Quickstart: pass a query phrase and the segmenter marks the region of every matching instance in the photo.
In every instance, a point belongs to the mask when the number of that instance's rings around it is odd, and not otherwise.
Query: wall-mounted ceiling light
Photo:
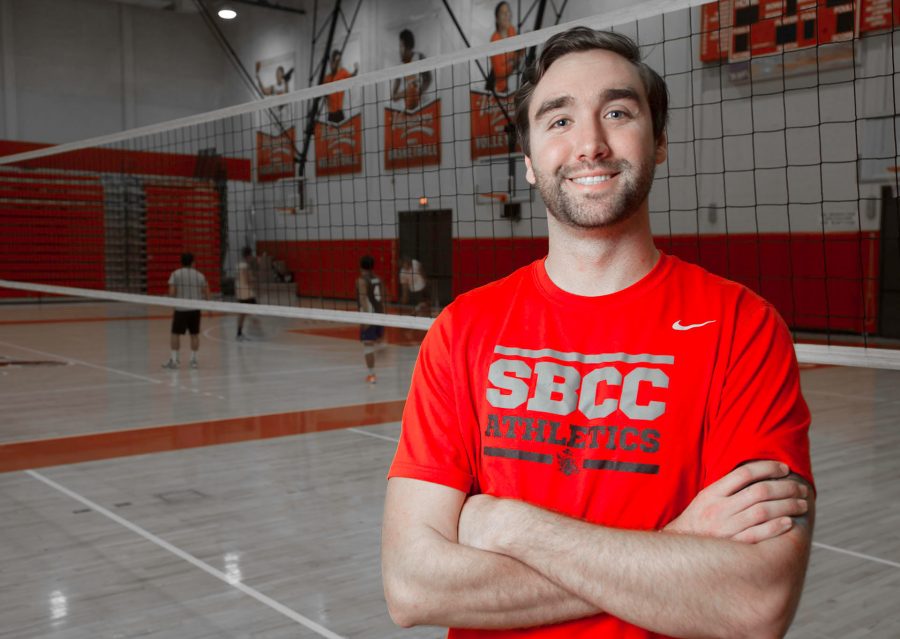
[[[237,17],[237,12],[232,8],[228,6],[224,6],[218,10],[218,17],[224,20],[231,20]]]

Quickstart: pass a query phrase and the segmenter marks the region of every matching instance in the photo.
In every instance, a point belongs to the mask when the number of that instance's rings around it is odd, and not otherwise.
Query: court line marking
[[[115,389],[133,387],[143,385],[136,382],[130,382],[124,381],[120,383],[112,383],[81,386],[67,387],[49,388],[37,390],[23,391],[0,392],[0,399],[11,400],[33,396],[45,396],[49,394],[61,394],[73,392],[103,391],[111,388]]]
[[[817,542],[812,542],[812,546],[848,555],[900,569],[900,563],[861,553],[840,548]],[[391,442],[398,443],[399,439],[375,433],[352,427],[350,427],[343,430],[351,431],[358,434]]]
[[[58,483],[33,470],[26,470],[25,473],[101,514],[147,540],[175,555],[223,582],[322,636],[328,639],[346,639],[339,635],[273,599],[242,583],[231,580],[222,572],[209,565],[161,538]]]
[[[42,355],[46,357],[52,357],[60,360],[64,360],[68,363],[73,364],[77,364],[91,368],[115,373],[158,384],[164,384],[173,388],[186,392],[190,392],[195,394],[202,393],[208,396],[215,397],[223,401],[228,399],[221,395],[202,391],[180,384],[177,379],[164,380],[141,375],[104,366],[90,363],[63,355],[49,353],[14,344],[8,342],[0,341],[0,345],[4,345]],[[178,375],[176,371],[170,374]]]
[[[94,364],[77,359],[57,354],[50,353],[26,347],[3,341],[0,341],[0,345],[6,346],[38,354],[47,357],[51,357],[88,367],[127,376],[157,384],[163,384],[161,380],[129,372]]]
[[[813,542],[812,546],[855,557],[896,568],[900,569],[900,563],[884,559],[870,555],[854,551],[848,550],[818,542]]]
[[[264,350],[282,352],[289,348],[302,352],[304,356],[308,358],[313,355],[337,356],[350,355],[355,359],[358,355],[358,341],[356,348],[345,346],[339,351],[332,347],[307,344],[279,343],[266,338],[254,338],[241,342],[227,338],[214,337],[211,333],[218,330],[224,334],[225,327],[221,323],[217,326],[212,326],[202,331],[202,335],[209,340],[226,344],[237,344],[239,348],[249,348],[253,350]],[[359,369],[358,364],[341,364],[336,366],[280,370],[268,372],[255,372],[254,376],[269,375],[280,375],[286,373],[300,373],[350,369]],[[206,379],[222,379],[241,378],[243,373],[206,377]],[[375,346],[378,352],[386,349],[396,347],[404,348],[403,345],[382,343]],[[320,336],[311,335],[307,336],[318,339]],[[415,362],[414,356],[409,362]],[[399,359],[404,355],[398,355]]]
[[[394,443],[398,443],[399,439],[383,435],[376,433],[371,433],[367,431],[357,428],[353,427],[348,427],[342,430],[350,431],[362,435],[374,438],[380,439]]]

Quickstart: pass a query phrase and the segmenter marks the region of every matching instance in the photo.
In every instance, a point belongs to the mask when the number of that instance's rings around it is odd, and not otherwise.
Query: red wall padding
[[[298,294],[305,297],[317,297],[355,300],[355,282],[359,274],[359,259],[367,253],[375,259],[375,272],[384,280],[389,299],[396,299],[395,283],[397,268],[396,239],[372,239],[366,240],[293,241],[261,241],[256,244],[257,255],[269,254],[273,259],[284,261],[288,269],[294,273]]]
[[[876,333],[877,327],[879,284],[879,250],[880,234],[876,232],[847,232],[843,233],[783,233],[657,237],[656,242],[661,249],[730,279],[740,282],[769,300],[778,310],[791,327],[806,329]]]
[[[509,274],[518,268],[546,255],[548,248],[546,236],[535,238],[453,238],[453,292],[455,296]]]
[[[818,233],[666,236],[654,238],[661,250],[702,266],[715,273],[744,284],[771,301],[792,328],[876,333],[879,286],[879,232],[854,233]],[[374,240],[302,241],[263,241],[256,248],[286,262],[295,275],[299,295],[306,297],[354,299],[353,283],[358,272],[358,258],[367,253],[376,257],[376,270],[386,282],[392,299],[396,299],[396,240]],[[546,255],[547,238],[453,238],[453,292],[454,296],[508,274],[517,268]]]

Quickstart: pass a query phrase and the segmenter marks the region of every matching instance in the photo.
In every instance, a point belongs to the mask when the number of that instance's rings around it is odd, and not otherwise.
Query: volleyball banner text
[[[316,122],[315,133],[315,145],[316,159],[315,163],[316,177],[325,176],[360,173],[362,169],[362,137],[361,114],[357,114],[347,120],[338,124],[320,121]]]
[[[256,156],[257,182],[270,182],[294,176],[295,127],[291,127],[280,134],[272,135],[257,130],[256,137]]]
[[[436,165],[440,165],[441,132],[440,127],[440,100],[436,100],[414,111],[403,111],[391,108],[385,108],[385,167],[388,170]]]
[[[473,160],[478,158],[520,152],[520,148],[516,142],[511,120],[514,114],[514,102],[513,95],[495,95],[480,91],[470,91],[471,140],[470,144],[471,154]],[[510,149],[510,135],[513,135],[513,145]]]

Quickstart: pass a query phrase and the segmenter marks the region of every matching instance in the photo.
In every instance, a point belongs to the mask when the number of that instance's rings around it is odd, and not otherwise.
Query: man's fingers
[[[739,542],[755,544],[781,535],[789,531],[793,526],[793,521],[788,517],[781,517],[747,529],[736,535],[732,539]]]
[[[737,530],[746,530],[765,523],[785,517],[802,516],[808,511],[808,503],[805,499],[792,498],[758,503],[735,516],[735,520],[739,525]]]
[[[728,498],[733,502],[733,512],[738,513],[744,511],[752,506],[763,502],[794,498],[805,499],[808,495],[808,487],[802,483],[788,479],[762,480],[746,487]]]
[[[787,476],[790,471],[789,467],[784,463],[768,460],[762,460],[747,463],[735,469],[705,489],[713,494],[720,496],[729,496],[734,494],[751,484],[766,479],[775,479]]]

